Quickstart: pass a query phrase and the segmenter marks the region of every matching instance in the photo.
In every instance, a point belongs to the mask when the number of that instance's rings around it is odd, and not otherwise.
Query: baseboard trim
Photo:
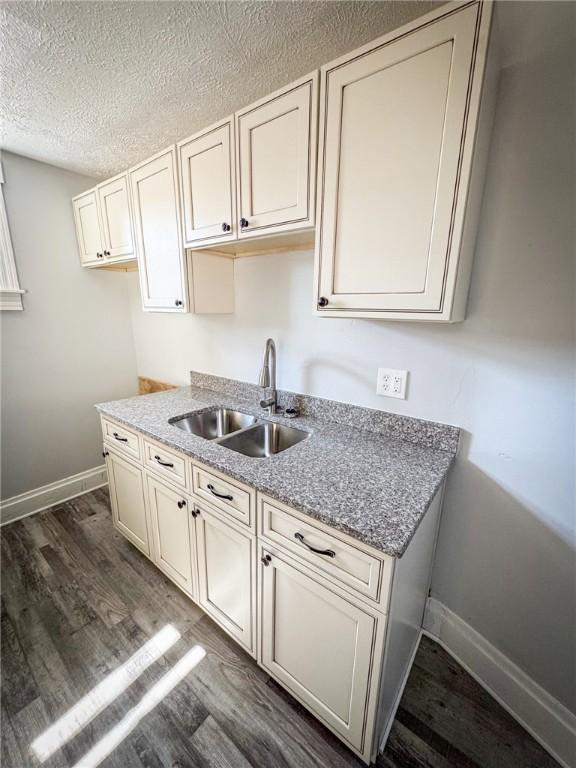
[[[576,716],[461,618],[435,598],[428,598],[424,621],[424,633],[436,641],[456,659],[533,737],[549,754],[565,768],[576,768]]]
[[[0,502],[0,525],[4,525],[44,510],[56,504],[66,501],[107,484],[106,465],[101,465],[22,494],[10,498]]]

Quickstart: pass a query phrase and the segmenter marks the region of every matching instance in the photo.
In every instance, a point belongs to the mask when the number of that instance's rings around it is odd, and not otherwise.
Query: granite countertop
[[[438,427],[444,441],[441,449],[410,440],[307,415],[288,420],[279,416],[268,417],[241,388],[225,392],[196,387],[183,388],[99,404],[95,407],[99,412],[269,495],[282,502],[391,556],[400,556],[404,553],[420,522],[454,459],[458,440],[458,428],[399,417],[404,426],[410,421],[429,435],[432,428]],[[268,458],[248,457],[208,440],[185,432],[170,424],[169,419],[215,405],[229,407],[308,431],[309,437],[286,451]],[[349,406],[356,421],[363,421],[357,414],[381,414],[376,411]],[[335,403],[333,410],[346,409],[347,405]],[[315,399],[317,403],[328,404],[332,402]],[[393,424],[394,415],[387,414]]]

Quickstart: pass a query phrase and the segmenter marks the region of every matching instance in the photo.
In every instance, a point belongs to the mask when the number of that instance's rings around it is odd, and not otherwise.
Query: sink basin
[[[309,432],[271,422],[263,422],[236,434],[220,440],[218,444],[250,457],[261,458],[268,457],[281,452],[297,444],[309,436]]]
[[[255,424],[257,420],[255,416],[224,408],[215,408],[210,410],[195,413],[169,420],[172,425],[184,431],[209,440],[215,439]]]

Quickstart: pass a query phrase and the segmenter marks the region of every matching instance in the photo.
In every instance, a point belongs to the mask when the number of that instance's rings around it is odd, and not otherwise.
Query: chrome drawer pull
[[[305,545],[309,550],[317,554],[334,558],[337,554],[332,550],[328,549],[322,550],[316,548],[310,545],[305,541],[304,536],[298,532],[293,535],[301,543]]]
[[[208,484],[207,487],[210,492],[215,496],[218,498],[230,501],[233,501],[233,496],[228,494],[221,494],[217,492],[214,488],[212,484]]]
[[[120,437],[118,433],[114,431],[113,435],[116,440],[122,442],[127,443],[128,441],[128,439],[126,438]]]
[[[167,462],[163,462],[158,455],[155,455],[154,458],[157,462],[160,465],[164,467],[173,468],[175,464]]]

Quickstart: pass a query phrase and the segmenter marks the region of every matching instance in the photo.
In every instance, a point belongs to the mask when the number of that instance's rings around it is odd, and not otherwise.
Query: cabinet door
[[[135,231],[143,309],[150,310],[180,312],[187,311],[185,259],[180,236],[180,218],[178,196],[175,148],[171,148],[131,170],[129,174],[134,216]]]
[[[324,311],[393,312],[405,314],[442,312],[466,122],[480,5],[473,5],[410,32],[392,41],[385,38],[382,43],[323,68],[322,118],[319,205],[320,235],[317,241],[317,296],[328,300]]]
[[[106,261],[119,261],[134,256],[133,236],[126,173],[97,186],[98,198],[101,218],[102,236]]]
[[[110,450],[105,448],[112,510],[114,524],[124,536],[147,555],[150,556],[150,543],[144,489],[143,472],[139,467]]]
[[[209,511],[205,504],[197,508],[196,525],[199,583],[199,603],[204,610],[250,653],[255,656],[255,541],[254,537],[244,534]]]
[[[311,578],[307,573],[277,554],[270,555],[264,547],[260,566],[261,612],[261,663],[268,671],[332,729],[359,751],[363,751],[363,736],[377,619],[327,586],[328,582]]]
[[[73,207],[78,244],[81,262],[83,266],[99,264],[103,261],[103,247],[102,243],[96,190],[91,190],[86,193],[73,199]]]
[[[239,238],[306,227],[314,225],[314,201],[316,154],[317,108],[317,72],[236,114],[237,165],[238,169],[238,215],[240,219]],[[242,227],[242,218],[248,222]]]
[[[184,242],[186,246],[225,242],[236,238],[235,191],[234,180],[235,176],[233,146],[233,124],[232,118],[178,144],[182,200]]]
[[[154,543],[154,563],[176,583],[190,594],[194,595],[193,573],[194,527],[188,500],[183,494],[158,480],[150,475],[146,474],[152,531]]]

